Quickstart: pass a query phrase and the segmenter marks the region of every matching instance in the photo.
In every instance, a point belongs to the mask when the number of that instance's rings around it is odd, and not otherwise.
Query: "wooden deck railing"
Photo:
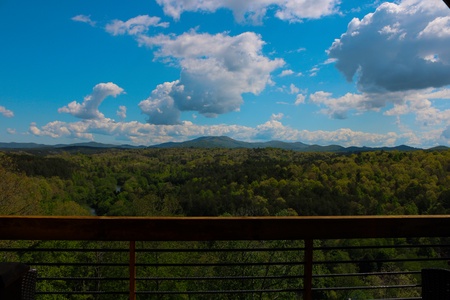
[[[427,216],[358,216],[316,217],[153,217],[78,217],[0,216],[0,239],[21,240],[86,240],[119,241],[139,240],[146,241],[196,241],[219,240],[266,240],[311,239],[362,238],[422,237],[435,237],[450,236],[450,215],[429,215]]]
[[[155,218],[119,217],[33,217],[4,216],[0,217],[0,240],[73,240],[96,241],[130,241],[129,277],[130,285],[129,297],[134,300],[136,296],[135,285],[135,241],[216,241],[239,240],[305,240],[303,299],[312,299],[313,255],[313,240],[334,239],[379,238],[446,237],[450,237],[450,215],[435,215],[433,216],[354,216],[332,217],[228,217],[224,218],[196,217],[159,217]]]

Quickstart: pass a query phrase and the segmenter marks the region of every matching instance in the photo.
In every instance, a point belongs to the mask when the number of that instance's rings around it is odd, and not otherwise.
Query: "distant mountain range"
[[[279,141],[257,142],[248,142],[238,141],[225,136],[211,136],[207,137],[203,137],[183,142],[172,142],[151,146],[149,148],[278,148],[297,151],[308,152],[357,152],[366,151],[383,150],[388,151],[393,150],[408,151],[421,150],[420,148],[416,148],[404,145],[402,145],[395,147],[345,147],[337,145],[319,146],[321,145],[311,145],[300,142],[291,142],[293,143]]]
[[[61,144],[51,145],[32,143],[17,143],[13,142],[9,143],[0,143],[0,149],[28,149],[51,148],[55,148],[53,149],[72,147],[80,147],[103,148],[125,148],[123,149],[132,148],[141,148],[146,146],[119,145],[99,143],[95,142],[80,143],[70,144]]]
[[[44,155],[49,153],[62,152],[72,152],[93,153],[110,149],[131,149],[146,148],[146,146],[120,145],[98,143],[96,142],[79,143],[71,144],[63,144],[51,145],[32,143],[0,143],[0,150],[5,151],[23,151],[34,154],[39,154]]]
[[[404,145],[393,147],[345,147],[337,145],[319,146],[321,145],[310,145],[299,142],[285,142],[279,141],[257,142],[248,142],[240,141],[224,136],[206,136],[183,142],[172,142],[164,143],[147,147],[143,146],[123,145],[105,144],[93,142],[83,143],[50,145],[31,143],[0,143],[0,149],[8,151],[14,150],[39,151],[78,151],[89,152],[110,149],[128,149],[151,148],[243,148],[279,148],[289,150],[307,152],[358,152],[382,150],[387,151],[397,150],[402,151],[406,151],[423,150],[420,148],[416,148]],[[445,150],[450,148],[444,146],[440,146],[428,150]]]

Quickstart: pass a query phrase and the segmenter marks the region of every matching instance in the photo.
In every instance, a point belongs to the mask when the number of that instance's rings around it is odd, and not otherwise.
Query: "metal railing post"
[[[130,241],[129,248],[129,300],[136,300],[136,265],[135,267],[136,261],[136,251],[135,241]]]
[[[304,300],[312,300],[312,286],[313,264],[313,240],[311,239],[305,239],[304,261],[304,287],[303,294]]]

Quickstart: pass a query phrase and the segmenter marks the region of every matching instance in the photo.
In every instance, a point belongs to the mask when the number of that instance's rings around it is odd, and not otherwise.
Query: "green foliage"
[[[64,153],[42,156],[20,153],[3,153],[0,157],[3,195],[16,195],[14,203],[18,203],[33,195],[35,205],[25,207],[35,207],[40,214],[84,214],[92,210],[98,215],[166,215],[215,216],[225,214],[247,216],[276,215],[288,209],[299,215],[445,214],[450,212],[450,151],[429,152],[425,151],[404,152],[396,151],[389,152],[383,151],[348,154],[324,153],[307,153],[276,149],[190,149],[179,149],[109,150],[91,154],[72,154]],[[20,208],[9,208],[7,213],[25,214]],[[27,182],[26,186],[17,182]],[[57,208],[63,202],[63,207]]]
[[[40,203],[46,191],[44,190],[40,190],[39,181],[33,178],[30,178],[22,174],[15,171],[15,167],[10,158],[5,156],[0,153],[0,215],[23,215],[38,214],[40,211]]]
[[[393,152],[377,151],[347,154],[325,153],[306,153],[277,149],[190,149],[177,149],[110,150],[89,154],[76,154],[62,153],[37,156],[23,153],[0,153],[0,215],[75,215],[138,216],[252,216],[361,215],[450,214],[450,151],[433,151]],[[446,267],[444,262],[430,262],[378,263],[379,259],[439,257],[449,255],[439,248],[423,249],[395,248],[391,246],[441,242],[430,239],[377,239],[367,240],[317,241],[324,246],[349,246],[348,250],[315,251],[315,260],[330,261],[351,261],[346,264],[319,264],[314,266],[314,274],[325,274],[414,270],[424,267]],[[297,253],[267,253],[246,251],[235,253],[220,252],[190,253],[146,253],[140,258],[147,263],[166,261],[174,263],[185,262],[275,261],[280,260],[294,261],[300,259]],[[301,266],[258,269],[177,268],[140,268],[141,276],[173,276],[262,275],[276,275],[290,272],[302,274]],[[33,254],[8,253],[3,256],[3,261],[9,261],[108,262],[121,261],[120,255],[100,251],[110,244],[92,243],[88,247],[99,247],[99,252],[84,252],[77,254],[37,252]],[[331,278],[317,277],[314,283],[314,287],[376,285],[380,286],[418,282],[417,276],[400,273],[395,277],[371,276],[365,278],[348,276]],[[235,288],[252,289],[254,282],[232,282],[225,283],[186,281],[175,282],[139,281],[140,289],[177,290]],[[317,293],[314,299],[360,299],[410,297],[418,297],[417,291],[388,289],[363,291],[328,291]],[[107,280],[94,286],[87,283],[50,281],[40,284],[40,290],[72,290],[77,291],[125,288],[109,286]],[[48,276],[79,276],[80,268],[68,265],[57,267],[43,266],[39,269]],[[91,267],[82,270],[84,276],[101,276],[102,271],[113,277],[126,277],[126,270],[117,267],[104,271]],[[193,243],[192,247],[215,249],[238,246],[261,247],[258,243],[245,245],[246,242],[208,243]],[[27,242],[34,247],[64,247],[68,244],[57,242]],[[266,280],[256,287],[284,288],[274,281]],[[284,247],[287,242],[275,241],[262,246]],[[378,249],[358,249],[353,246],[378,245]],[[13,247],[20,242],[2,241],[2,245]],[[94,299],[79,294],[70,299]],[[44,299],[66,299],[62,296],[51,295]],[[86,247],[82,242],[73,242],[73,247]],[[145,244],[144,247],[158,247],[158,244]],[[280,299],[293,296],[279,294]],[[259,295],[259,299],[266,299],[268,295]],[[186,299],[182,296],[172,299]],[[292,284],[299,286],[301,281]]]

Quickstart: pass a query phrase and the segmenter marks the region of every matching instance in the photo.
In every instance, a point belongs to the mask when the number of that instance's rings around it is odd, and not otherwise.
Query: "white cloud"
[[[128,20],[127,21],[115,20],[106,25],[105,30],[109,33],[115,36],[118,35],[128,34],[129,35],[137,35],[144,34],[148,31],[150,27],[160,27],[167,28],[170,24],[166,22],[160,22],[162,18],[156,17],[151,17],[147,15],[142,15],[135,17]]]
[[[309,75],[310,77],[314,77],[317,76],[317,75],[320,70],[320,68],[319,68],[316,66],[314,67],[309,70]]]
[[[450,126],[447,126],[445,130],[442,133],[442,137],[448,140],[450,140]]]
[[[162,124],[166,125],[171,124],[180,124],[180,110],[176,107],[174,99],[171,95],[178,90],[177,94],[183,92],[183,86],[179,85],[179,81],[175,81],[173,82],[167,82],[163,84],[158,85],[156,89],[152,91],[151,96],[147,99],[140,102],[139,105],[143,113],[149,116],[148,123],[158,124]]]
[[[295,103],[293,104],[298,105],[305,103],[306,96],[302,94],[298,94],[296,97]]]
[[[331,45],[328,51],[329,57],[336,60],[336,67],[344,74],[348,81],[357,80],[359,91],[368,92],[402,91],[435,87],[440,87],[450,84],[450,24],[448,14],[448,9],[441,0],[404,0],[397,3],[385,2],[379,6],[375,12],[367,15],[362,19],[354,19],[349,23],[347,31]]]
[[[120,94],[124,93],[124,90],[112,82],[107,83],[100,83],[95,86],[92,93],[84,98],[84,101],[81,103],[74,101],[63,107],[58,109],[58,113],[68,113],[76,117],[83,119],[101,119],[105,116],[97,109],[106,97],[111,96],[115,97]]]
[[[331,93],[319,91],[309,95],[309,103],[317,105],[322,108],[320,112],[336,119],[344,119],[348,117],[348,114],[353,112],[359,114],[368,111],[378,111],[390,104],[394,105],[383,113],[386,116],[397,117],[397,124],[400,130],[404,131],[406,127],[400,123],[400,117],[404,115],[413,115],[417,124],[425,132],[433,132],[430,136],[437,142],[438,137],[435,133],[450,124],[450,109],[440,109],[439,101],[450,101],[450,89],[430,89],[418,91],[392,92],[380,94],[367,93],[357,94],[348,93],[340,97],[333,97]],[[420,139],[417,136],[413,139],[408,139],[411,143],[418,144],[418,139],[423,143],[426,135]],[[433,140],[430,138],[425,138],[427,142]]]
[[[13,111],[7,109],[3,106],[0,106],[0,114],[4,116],[4,117],[8,117],[9,118],[14,117],[14,115]]]
[[[16,134],[16,129],[10,128],[8,128],[6,129],[7,133],[12,135]]]
[[[258,125],[256,128],[256,133],[255,138],[263,140],[291,140],[293,135],[299,134],[298,131],[284,126],[280,121],[273,117],[273,114],[271,120],[270,120],[263,124]]]
[[[103,135],[114,136],[117,140],[130,142],[139,145],[149,145],[173,141],[182,141],[202,136],[220,136],[225,135],[240,140],[248,141],[267,140],[299,141],[309,144],[319,144],[323,145],[338,144],[345,146],[391,146],[406,143],[413,145],[419,142],[432,142],[430,135],[413,133],[399,134],[390,132],[382,134],[366,133],[345,128],[332,131],[325,131],[319,130],[315,131],[301,130],[294,129],[281,123],[282,114],[274,114],[269,121],[259,125],[255,128],[245,126],[220,124],[216,125],[198,125],[186,121],[176,125],[158,125],[136,122],[116,122],[108,118],[92,120],[82,120],[77,122],[69,123],[58,121],[51,122],[39,128],[35,123],[30,124],[29,132],[37,136],[46,136],[54,138],[60,138],[65,137],[84,140],[94,140],[95,135]],[[442,131],[433,133],[433,138],[440,138]]]
[[[291,85],[289,87],[289,93],[292,94],[296,94],[301,91],[300,90],[299,88],[294,85],[296,84],[291,83]]]
[[[295,94],[299,93],[300,89],[293,84],[290,84],[290,94]]]
[[[386,105],[387,99],[394,102],[395,100],[399,101],[398,96],[391,94],[392,98],[386,95],[372,94],[358,94],[348,93],[343,96],[337,98],[333,98],[331,93],[319,91],[309,95],[309,102],[325,108],[323,108],[320,112],[328,115],[333,118],[338,119],[343,119],[347,118],[350,111],[362,112],[372,110],[377,111]]]
[[[338,6],[341,2],[338,0],[317,0],[313,1],[303,0],[295,0],[293,1],[277,1],[280,8],[276,13],[276,15],[279,19],[291,22],[299,22],[303,19],[317,19],[329,15],[334,14],[338,12]]]
[[[120,117],[118,118],[124,119],[126,118],[127,112],[127,108],[124,106],[119,106],[119,108],[116,114],[118,114],[116,115]]]
[[[305,19],[317,19],[329,15],[337,13],[340,0],[318,0],[314,1],[304,0],[254,0],[240,1],[218,0],[193,1],[191,0],[157,0],[157,3],[162,6],[165,14],[170,16],[176,20],[180,19],[181,14],[188,11],[195,12],[214,12],[221,8],[224,8],[232,10],[236,20],[239,22],[248,21],[255,23],[261,23],[268,10],[275,10],[275,16],[280,19],[290,22],[300,22]]]
[[[272,120],[276,120],[278,121],[282,119],[283,119],[284,115],[283,113],[280,113],[276,114],[272,114],[270,119]]]
[[[429,38],[448,39],[450,36],[450,16],[447,16],[443,17],[438,17],[430,22],[419,34],[418,36],[421,38]]]
[[[308,50],[304,47],[300,47],[302,48],[299,48],[295,50],[288,51],[287,53],[300,53]]]
[[[288,75],[292,75],[295,73],[291,70],[289,69],[287,70],[283,70],[279,76],[281,77],[290,76]]]
[[[144,45],[157,49],[154,53],[156,59],[175,67],[181,68],[181,76],[179,80],[158,85],[152,92],[150,97],[139,104],[143,112],[149,116],[148,122],[155,124],[178,124],[181,111],[196,111],[208,117],[214,117],[221,114],[239,110],[243,102],[242,94],[247,93],[259,94],[268,85],[273,84],[270,73],[285,64],[282,59],[271,60],[262,54],[262,48],[265,43],[260,36],[252,32],[245,32],[236,36],[229,36],[226,32],[213,35],[207,33],[201,34],[192,30],[179,36],[169,35],[148,36],[142,33],[146,30],[140,29],[135,33],[125,30],[120,32],[135,36],[140,45]],[[116,32],[111,29],[111,33]]]
[[[405,94],[402,98],[402,101],[397,102],[392,109],[388,110],[383,114],[390,116],[399,116],[409,114],[414,114],[418,123],[423,126],[446,126],[450,124],[450,109],[441,110],[432,105],[440,101],[446,101],[450,100],[450,89],[443,89],[435,90],[429,89],[421,92],[413,92]]]
[[[29,128],[29,132],[34,135],[39,136],[48,136],[54,138],[66,137],[84,139],[89,140],[93,140],[93,134],[86,132],[89,131],[89,121],[69,123],[58,121],[54,121],[47,124],[41,128],[38,128],[36,123],[31,123]]]
[[[201,126],[195,125],[190,122],[185,122],[175,125],[157,125],[146,123],[141,123],[136,121],[128,122],[117,122],[107,118],[92,120],[85,120],[69,123],[58,121],[51,122],[39,128],[35,123],[30,124],[29,132],[37,136],[46,136],[54,138],[59,138],[66,137],[79,139],[92,140],[96,134],[114,136],[118,140],[124,141],[129,141],[135,144],[143,144],[148,145],[172,141],[182,141],[188,138],[209,135],[228,135],[238,137],[246,137],[252,134],[253,129],[246,127],[235,125],[223,125]]]
[[[335,63],[337,60],[338,59],[332,58],[328,58],[324,63],[323,61],[323,65],[326,65]]]
[[[95,26],[96,24],[96,22],[91,20],[90,16],[84,15],[79,15],[72,17],[71,20],[78,22],[86,23],[92,26]]]
[[[260,36],[252,32],[245,32],[236,36],[230,36],[225,33],[211,34],[199,34],[194,31],[190,31],[179,36],[171,36],[161,35],[154,37],[140,37],[140,43],[159,48],[155,53],[155,57],[181,68],[181,75],[179,80],[162,84],[154,90],[149,98],[141,102],[140,107],[149,117],[149,122],[156,124],[175,124],[180,122],[178,118],[181,111],[196,111],[208,117],[239,110],[243,102],[242,94],[247,93],[260,94],[271,81],[271,72],[284,65],[284,61],[280,59],[271,60],[262,54],[263,41]]]
[[[316,144],[325,145],[336,144],[348,147],[349,146],[392,146],[405,143],[412,145],[415,145],[414,141],[418,139],[417,135],[405,134],[398,134],[393,132],[381,133],[369,133],[352,130],[348,128],[343,128],[332,131],[328,131],[318,130],[314,131],[304,130],[298,130],[284,125],[277,120],[271,120],[263,124],[257,126],[254,137],[266,139],[289,141],[300,141],[309,144]],[[423,142],[422,137],[418,137],[420,141]]]
[[[311,131],[313,132],[305,131],[304,136],[310,139],[315,141],[319,144],[329,143],[333,144],[337,144],[345,146],[393,146],[398,145],[400,140],[404,137],[393,132],[389,132],[384,134],[376,133],[367,133],[358,131],[354,131],[350,129],[346,128],[342,128],[334,131]]]

